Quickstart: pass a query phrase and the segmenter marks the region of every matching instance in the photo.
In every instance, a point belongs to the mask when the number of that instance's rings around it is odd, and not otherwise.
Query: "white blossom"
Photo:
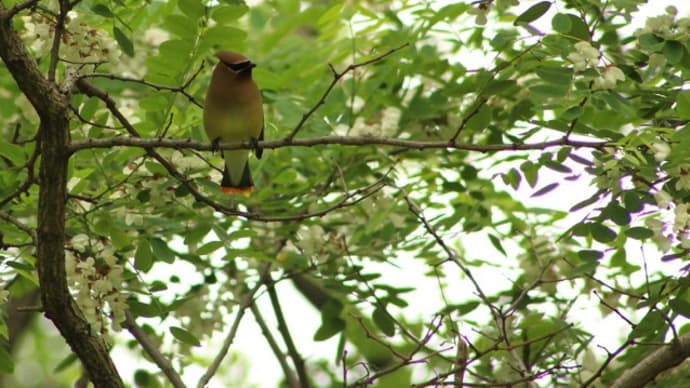
[[[596,48],[592,47],[590,43],[586,41],[578,41],[574,46],[577,52],[570,53],[566,58],[572,62],[573,62],[573,68],[577,71],[581,71],[586,69],[588,65],[593,65],[597,63],[599,59],[599,52]]]
[[[662,142],[654,142],[651,146],[654,152],[654,158],[658,161],[660,162],[666,160],[671,150],[670,145],[669,147],[668,143]]]
[[[665,209],[668,208],[672,201],[672,197],[665,191],[664,190],[660,190],[653,194],[658,206]]]
[[[612,88],[616,85],[617,81],[624,81],[625,77],[624,73],[616,66],[607,66],[604,70],[599,77],[595,78],[593,88],[596,89],[608,89]]]

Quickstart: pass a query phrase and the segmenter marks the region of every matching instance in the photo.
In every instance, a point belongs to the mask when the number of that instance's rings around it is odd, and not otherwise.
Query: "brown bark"
[[[108,352],[106,344],[97,333],[93,333],[68,291],[65,268],[65,207],[68,159],[68,140],[69,121],[68,116],[69,96],[62,93],[56,83],[48,81],[43,75],[12,26],[11,15],[0,2],[0,56],[21,90],[27,97],[40,117],[39,136],[38,140],[41,148],[39,199],[37,217],[37,265],[42,304],[45,314],[56,326],[61,334],[80,359],[95,387],[122,387],[123,383]]]

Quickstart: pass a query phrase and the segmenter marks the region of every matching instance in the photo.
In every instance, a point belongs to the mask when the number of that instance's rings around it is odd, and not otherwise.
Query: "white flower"
[[[365,104],[365,100],[359,96],[355,96],[351,101],[351,108],[353,113],[357,113],[361,111]]]
[[[690,190],[690,165],[686,164],[682,164],[672,169],[669,174],[673,176],[678,177],[678,181],[676,183],[675,187],[677,190],[681,190],[685,189]]]
[[[578,41],[574,46],[577,52],[570,53],[566,58],[572,62],[573,62],[573,66],[576,71],[581,71],[586,69],[587,65],[592,65],[597,63],[599,59],[599,52],[596,48],[592,47],[590,43],[586,41]]]
[[[651,147],[654,151],[654,158],[658,161],[660,162],[666,160],[671,150],[669,145],[667,144],[669,143],[661,142],[654,142]]]
[[[673,228],[675,232],[684,231],[688,226],[688,221],[690,220],[690,216],[688,213],[688,204],[684,203],[676,206],[674,210],[674,214],[675,216]]]
[[[302,249],[306,255],[310,256],[319,252],[322,248],[326,241],[325,236],[325,232],[321,226],[314,224],[302,229],[299,234],[301,238],[300,245]]]
[[[86,249],[89,245],[89,237],[85,234],[78,234],[73,237],[72,236],[71,243],[72,247],[78,251],[85,251]]]
[[[367,123],[364,118],[360,116],[356,119],[354,124],[350,131],[350,135],[355,136],[377,136],[380,132],[380,125],[375,123]]]
[[[381,113],[381,134],[386,137],[390,137],[396,134],[399,128],[399,122],[402,112],[396,107],[386,107]]]
[[[600,77],[595,78],[593,88],[596,89],[609,89],[615,86],[618,81],[624,81],[625,77],[624,73],[616,66],[609,66],[605,68]]]
[[[651,17],[647,19],[643,31],[655,33],[663,35],[665,34],[669,34],[674,21],[675,15],[670,14],[658,15],[660,16]]]
[[[5,289],[1,289],[0,292],[0,306],[1,306],[7,303],[8,299],[9,299],[10,293],[9,291]]]

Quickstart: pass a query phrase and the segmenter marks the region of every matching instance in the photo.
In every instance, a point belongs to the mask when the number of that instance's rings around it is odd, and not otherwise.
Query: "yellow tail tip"
[[[221,191],[226,194],[233,195],[241,195],[248,196],[253,192],[254,188],[254,186],[251,186],[247,187],[221,187]]]

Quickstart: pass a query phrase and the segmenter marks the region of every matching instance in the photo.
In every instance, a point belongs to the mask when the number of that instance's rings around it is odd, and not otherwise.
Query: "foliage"
[[[261,375],[239,373],[224,357],[253,315],[289,386],[329,386],[542,385],[643,384],[690,355],[683,325],[690,312],[686,261],[690,244],[690,95],[685,84],[690,68],[690,21],[671,6],[643,20],[636,0],[484,1],[441,4],[412,1],[384,2],[269,1],[250,6],[241,1],[4,1],[0,5],[0,95],[0,167],[0,254],[6,311],[0,333],[9,343],[0,350],[0,372],[11,374],[16,369],[13,323],[23,313],[12,301],[40,292],[44,310],[81,360],[96,386],[121,386],[120,378],[145,387],[225,381],[236,387]],[[221,161],[205,137],[201,119],[204,95],[218,48],[241,52],[258,64],[253,76],[262,91],[266,121],[264,158],[250,160],[258,188],[250,197],[223,195],[218,189]],[[83,349],[113,349],[144,355],[147,361],[113,376]],[[307,341],[296,341],[295,328],[307,325],[304,309],[314,309],[322,319]],[[645,362],[651,353],[669,349],[664,340],[682,349],[667,365]],[[68,289],[78,308],[59,304],[52,289]],[[330,353],[305,356],[314,342],[331,343]],[[285,301],[287,284],[303,295],[306,302]],[[66,140],[61,145],[59,119],[67,117]],[[233,363],[244,367],[249,355],[232,353]],[[25,324],[15,332],[31,338],[35,326]],[[51,196],[47,186],[66,187],[65,195]],[[99,369],[112,381],[105,385],[95,375]],[[225,144],[223,148],[252,148],[252,144]],[[45,248],[51,243],[64,247],[64,253]],[[644,368],[644,379],[628,377]],[[64,231],[40,226],[64,225]]]

